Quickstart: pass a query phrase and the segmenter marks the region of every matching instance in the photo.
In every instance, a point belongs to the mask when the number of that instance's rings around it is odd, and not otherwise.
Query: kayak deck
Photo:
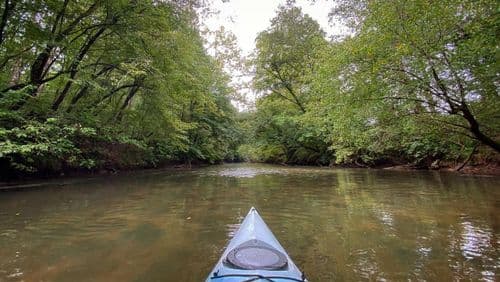
[[[227,246],[221,257],[208,277],[205,281],[224,282],[261,281],[287,282],[285,281],[307,281],[300,269],[296,266],[262,219],[255,208],[252,207],[232,239]]]

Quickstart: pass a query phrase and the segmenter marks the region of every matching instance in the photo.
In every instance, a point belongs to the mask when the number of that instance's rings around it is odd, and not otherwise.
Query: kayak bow
[[[246,282],[254,281],[285,282],[296,281],[305,282],[307,281],[302,273],[294,263],[267,226],[254,207],[252,207],[236,233],[227,246],[223,254],[206,280],[206,282]]]

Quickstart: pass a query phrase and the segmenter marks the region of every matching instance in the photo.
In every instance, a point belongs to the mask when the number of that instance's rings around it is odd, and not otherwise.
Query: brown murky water
[[[448,173],[383,171],[379,170],[337,170],[313,168],[289,168],[267,165],[238,164],[217,166],[181,172],[159,171],[104,178],[65,180],[65,185],[45,184],[34,188],[0,192],[0,281],[203,281],[216,262],[225,245],[250,207],[255,206],[296,263],[307,273],[310,281],[409,280],[470,280],[499,281],[500,270],[500,179],[492,177],[471,177]]]

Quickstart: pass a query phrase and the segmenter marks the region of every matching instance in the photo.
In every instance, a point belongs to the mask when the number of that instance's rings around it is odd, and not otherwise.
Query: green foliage
[[[249,133],[253,136],[249,142],[253,145],[242,147],[240,151],[247,160],[296,164],[311,164],[324,165],[329,163],[331,156],[324,134],[326,129],[315,124],[316,120],[312,118],[312,112],[308,107],[313,93],[310,92],[311,76],[319,60],[319,51],[326,46],[327,42],[323,37],[324,33],[312,18],[303,14],[299,8],[289,5],[280,7],[269,29],[260,33],[257,39],[257,48],[254,60],[256,74],[254,80],[254,88],[261,92],[261,97],[257,103],[257,112],[248,121],[252,129]]]
[[[198,161],[210,163],[237,158],[236,150],[239,143],[239,132],[234,121],[235,110],[228,100],[234,95],[227,76],[223,73],[221,64],[208,55],[196,24],[196,11],[203,1],[109,1],[4,1],[1,7],[7,11],[1,14],[0,63],[0,128],[2,133],[0,161],[5,177],[17,172],[28,173],[53,173],[70,169],[110,169],[153,166],[171,162]]]
[[[353,118],[377,120],[377,128],[384,127],[393,138],[384,141],[418,163],[423,158],[442,158],[446,156],[453,159],[478,141],[498,152],[499,148],[497,139],[500,132],[498,117],[498,92],[486,85],[498,79],[498,74],[494,69],[495,46],[487,49],[474,44],[479,40],[487,45],[496,40],[491,32],[495,29],[495,1],[484,1],[475,4],[471,1],[442,1],[438,3],[422,0],[418,1],[366,1],[361,10],[351,10],[351,16],[358,19],[357,35],[336,46],[337,55],[323,66],[324,76],[337,77],[340,90],[332,92],[342,96],[337,101],[349,96],[354,104],[358,100],[359,107]],[[349,5],[353,1],[344,1],[343,5]],[[343,6],[340,10],[350,10]]]
[[[256,53],[253,62],[255,66],[254,88],[270,99],[277,99],[295,106],[302,112],[306,112],[305,104],[308,100],[309,92],[310,76],[314,70],[319,58],[317,51],[325,45],[324,32],[320,29],[319,24],[309,16],[302,13],[301,9],[293,6],[280,6],[275,18],[271,22],[271,27],[259,34],[256,40]]]
[[[6,161],[4,169],[12,169],[24,172],[34,172],[39,169],[44,170],[56,170],[61,169],[61,166],[79,166],[83,165],[88,166],[90,162],[82,156],[74,141],[96,136],[96,131],[92,128],[88,128],[77,125],[70,126],[62,125],[54,118],[49,118],[44,122],[30,121],[20,127],[15,127],[11,129],[1,129],[0,134],[0,159]]]
[[[498,153],[500,149],[500,101],[498,93],[499,70],[498,65],[498,1],[449,0],[441,1],[418,0],[414,1],[342,0],[337,3],[331,16],[349,25],[353,34],[338,42],[325,43],[316,23],[294,6],[281,7],[269,28],[261,33],[257,39],[255,88],[263,93],[257,102],[255,117],[248,122],[254,132],[249,144],[241,149],[242,154],[253,160],[292,163],[327,163],[366,165],[409,163],[426,167],[436,160],[462,160],[478,143]]]
[[[198,28],[197,13],[206,1],[94,1],[1,1],[0,26],[0,167],[3,176],[34,173],[51,173],[81,169],[91,170],[157,166],[173,162],[196,162],[215,163],[225,160],[247,160],[282,163],[326,165],[334,163],[364,165],[405,162],[425,166],[436,160],[461,160],[479,144],[495,153],[500,151],[500,119],[498,37],[498,1],[447,0],[443,1],[417,0],[413,1],[391,0],[339,0],[331,15],[348,24],[353,34],[337,42],[328,42],[318,24],[290,2],[279,8],[269,28],[259,34],[252,59],[254,74],[253,86],[258,95],[255,112],[243,114],[236,112],[229,100],[238,96],[223,68],[229,66],[241,74],[243,70],[234,36],[222,29],[214,36],[214,57],[208,55]]]

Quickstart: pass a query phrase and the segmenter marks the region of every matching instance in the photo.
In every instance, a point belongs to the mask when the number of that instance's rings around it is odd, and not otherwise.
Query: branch
[[[295,104],[295,101],[289,98],[282,94],[278,91],[275,89],[271,89],[272,93],[276,94],[277,95],[290,102]]]
[[[16,84],[3,89],[3,90],[0,91],[0,93],[4,94],[5,93],[12,90],[19,90],[29,85],[26,83],[19,83],[21,84]]]
[[[19,52],[5,57],[1,64],[0,65],[0,70],[7,64],[9,60],[19,56],[28,51],[31,49],[32,49],[33,45],[30,45],[30,46],[24,49]]]
[[[460,166],[455,169],[457,172],[461,170],[469,163],[473,156],[476,152],[478,146],[477,142],[472,149],[472,150],[469,155],[466,159]]]
[[[69,71],[67,70],[62,70],[58,72],[54,75],[50,77],[46,78],[42,80],[41,79],[41,84],[43,84],[53,80],[62,75],[65,74],[69,73]]]
[[[412,72],[403,68],[395,68],[389,67],[385,67],[383,68],[389,70],[393,71],[400,72],[407,74],[412,77],[420,81],[425,84],[425,86],[430,93],[435,94],[437,93],[437,89],[436,89],[430,85],[428,85],[428,82],[423,79],[423,78]]]
[[[469,127],[459,124],[444,120],[438,119],[434,119],[430,118],[431,121],[435,121],[440,123],[444,123],[452,126],[458,127],[464,129],[469,130]]]
[[[452,114],[449,109],[443,108],[443,107],[425,100],[416,98],[404,97],[397,97],[383,96],[385,97],[377,98],[370,98],[366,100],[405,100],[409,101],[422,103],[442,110],[450,114]]]
[[[56,111],[65,98],[71,87],[74,79],[78,71],[78,67],[80,63],[88,52],[92,46],[104,32],[107,26],[103,26],[93,35],[88,37],[84,45],[80,49],[76,57],[72,63],[71,62],[69,73],[70,71],[70,79],[66,83],[63,90],[60,95],[58,95],[52,106],[52,110]]]
[[[69,0],[64,0],[63,5],[61,9],[57,15],[54,23],[51,29],[51,34],[53,35],[56,33],[57,27],[60,24],[58,23],[62,23],[62,19],[64,14],[66,10],[66,8],[69,2]]]
[[[303,113],[307,112],[306,111],[302,104],[296,95],[289,82],[285,79],[283,77],[277,65],[273,64],[271,64],[271,74],[275,75],[276,78],[281,81],[283,85],[291,95],[295,101],[291,101],[298,106]]]
[[[100,104],[101,103],[105,100],[109,98],[117,92],[123,89],[139,86],[137,83],[131,83],[133,84],[128,84],[120,86],[114,89],[104,96],[96,105]]]
[[[57,37],[56,41],[59,41],[68,35],[83,19],[87,17],[97,8],[98,4],[99,1],[97,0],[84,12],[77,17],[69,24],[67,28],[59,33]]]
[[[465,99],[465,89],[462,83],[462,81],[452,66],[450,61],[449,60],[447,54],[446,56],[446,52],[443,51],[441,52],[444,58],[444,59],[450,70],[450,71],[455,79],[457,84],[458,84],[459,89],[462,100]]]

